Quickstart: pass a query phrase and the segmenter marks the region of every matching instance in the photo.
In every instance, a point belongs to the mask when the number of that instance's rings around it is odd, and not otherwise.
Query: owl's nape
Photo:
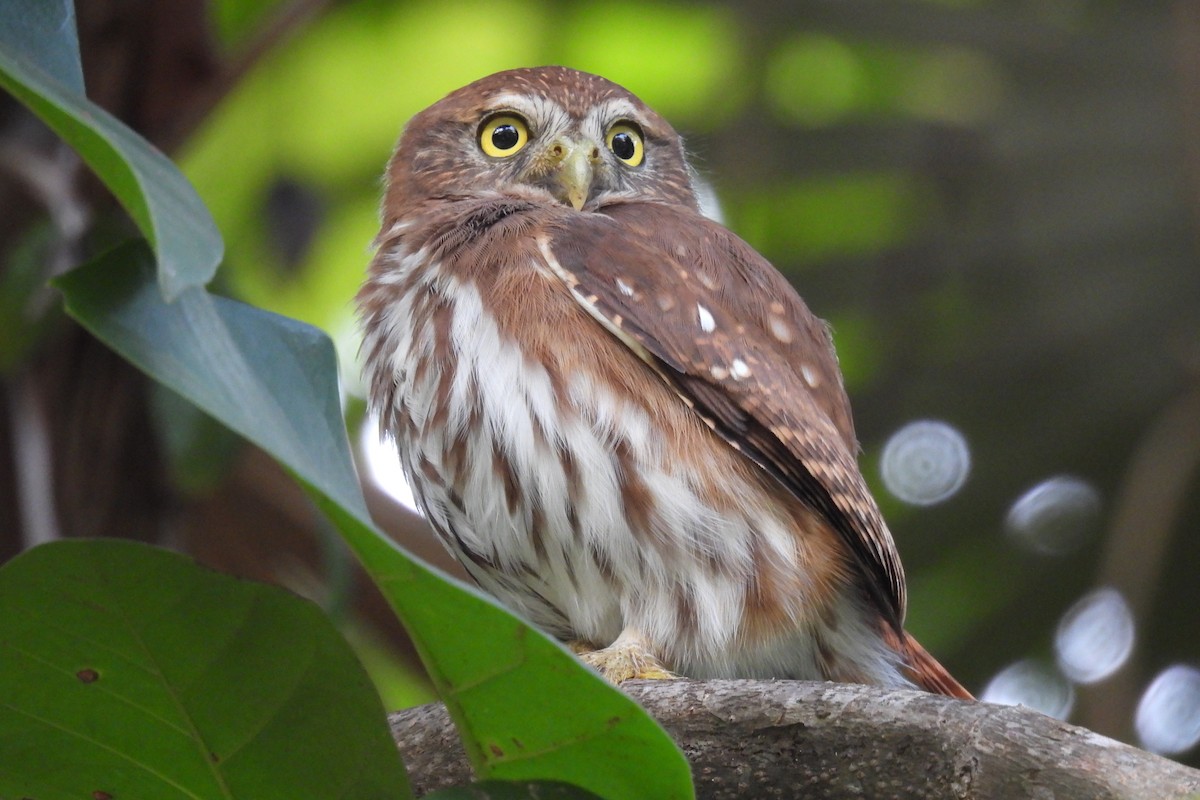
[[[370,404],[397,443],[415,494],[435,532],[485,590],[559,639],[600,648],[583,658],[614,680],[640,676],[808,678],[910,686],[966,697],[966,691],[903,630],[904,579],[892,539],[859,471],[849,409],[827,332],[783,277],[735,235],[700,215],[680,139],[668,123],[629,92],[597,76],[557,67],[499,72],[453,93],[409,122],[390,164],[378,251],[359,297]]]

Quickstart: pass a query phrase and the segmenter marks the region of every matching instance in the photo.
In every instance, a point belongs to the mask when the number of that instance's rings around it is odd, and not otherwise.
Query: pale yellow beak
[[[600,160],[598,148],[585,141],[581,142],[573,142],[565,138],[560,138],[549,147],[548,154],[556,164],[553,169],[554,186],[553,190],[555,195],[569,204],[577,210],[581,210],[588,200],[593,180],[595,163]]]

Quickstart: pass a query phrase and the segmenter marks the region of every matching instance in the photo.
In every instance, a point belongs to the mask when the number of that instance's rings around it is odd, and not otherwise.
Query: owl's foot
[[[573,642],[568,645],[587,664],[597,671],[612,684],[619,684],[630,679],[675,679],[679,676],[669,671],[652,652],[647,641],[637,631],[625,630],[610,646],[593,651],[585,643]]]

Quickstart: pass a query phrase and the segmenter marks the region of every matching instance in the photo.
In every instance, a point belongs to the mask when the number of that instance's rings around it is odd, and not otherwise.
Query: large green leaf
[[[0,568],[0,797],[73,800],[86,797],[188,799],[411,798],[403,768],[368,677],[334,627],[316,606],[276,587],[232,578],[203,568],[183,556],[135,542],[108,540],[59,541],[30,550]]]
[[[636,703],[585,668],[569,652],[472,589],[397,551],[364,523],[321,497],[316,500],[347,538],[402,619],[463,738],[466,751],[479,777],[512,780],[554,779],[574,784],[610,799],[692,798],[691,777],[686,759],[661,728]]]
[[[155,250],[162,293],[171,301],[188,287],[205,285],[212,277],[223,256],[223,242],[207,210],[185,178],[166,157],[129,128],[86,98],[78,72],[78,45],[75,37],[73,10],[64,6],[64,0],[4,0],[0,5],[0,86],[24,103],[81,155],[126,209]]]
[[[589,671],[557,643],[535,631],[473,589],[443,575],[396,549],[371,523],[356,480],[337,400],[332,342],[315,328],[194,289],[185,290],[174,304],[166,304],[154,288],[152,254],[142,245],[131,245],[119,249],[55,282],[66,294],[68,311],[102,340],[144,371],[274,455],[310,490],[400,614],[462,734],[468,754],[481,778],[562,780],[610,798],[684,798],[692,795],[688,763],[663,731],[634,702]]]
[[[84,95],[84,84],[76,28],[74,3],[70,0],[7,0],[5,7],[0,10],[0,50],[7,51],[12,57],[35,66],[66,88],[80,95]]]

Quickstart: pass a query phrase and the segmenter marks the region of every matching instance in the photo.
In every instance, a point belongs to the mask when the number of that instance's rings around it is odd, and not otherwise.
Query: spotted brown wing
[[[864,571],[881,610],[899,630],[905,609],[905,583],[895,545],[859,472],[849,406],[826,326],[812,314],[786,279],[748,245],[722,227],[688,210],[648,202],[610,205],[600,214],[569,215],[542,244],[545,256],[581,302],[615,334],[649,363],[715,431],[780,481],[794,495],[824,515],[845,540]]]

